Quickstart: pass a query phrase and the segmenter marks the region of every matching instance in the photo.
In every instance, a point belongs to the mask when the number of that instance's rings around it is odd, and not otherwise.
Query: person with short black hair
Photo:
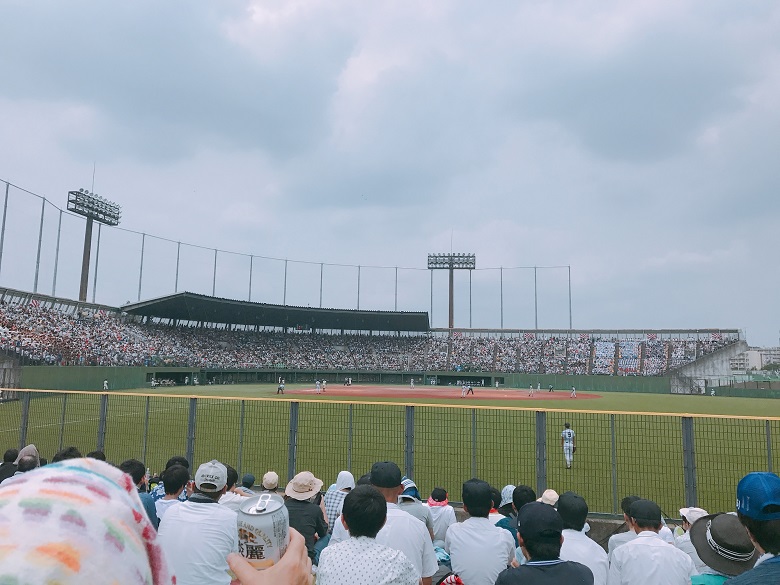
[[[179,497],[186,487],[190,480],[190,474],[188,469],[181,465],[176,464],[164,471],[162,475],[162,485],[164,485],[165,493],[164,498],[154,501],[156,513],[158,520],[162,521],[166,512],[170,507],[181,503]]]
[[[151,490],[150,495],[155,502],[158,500],[162,499],[166,496],[166,492],[164,484],[164,480],[162,477],[161,473],[161,481]],[[165,471],[175,465],[180,465],[189,470],[190,464],[186,458],[181,456],[172,456],[167,462],[165,466]],[[178,497],[179,501],[186,501],[188,494],[192,490],[188,488],[187,490],[182,490]]]
[[[500,573],[513,562],[515,549],[514,541],[507,531],[491,523],[488,517],[493,504],[494,495],[490,485],[485,481],[474,478],[463,483],[462,496],[464,510],[471,516],[467,520],[449,527],[445,540],[445,549],[450,556],[452,569],[467,585],[492,585]]]
[[[387,504],[383,495],[375,487],[362,485],[351,490],[344,499],[341,516],[339,520],[349,532],[349,539],[325,548],[321,554],[317,574],[317,585],[353,583],[416,585],[420,579],[418,572],[403,552],[377,542],[375,538],[387,520]]]
[[[17,467],[15,462],[19,454],[18,449],[9,449],[4,453],[2,465],[0,463],[0,482],[7,478],[12,476],[16,471]]]
[[[658,534],[662,526],[660,508],[654,501],[639,499],[630,504],[628,515],[630,527],[636,532],[637,537],[616,549],[613,554],[608,576],[608,585],[628,585],[638,583],[646,585],[689,585],[691,577],[698,573],[691,558],[685,553],[664,541]]]
[[[630,495],[623,498],[620,504],[623,515],[623,519],[627,529],[625,532],[620,532],[611,536],[608,541],[608,560],[611,564],[613,554],[616,549],[626,543],[636,538],[637,534],[632,529],[630,523],[630,518],[628,515],[631,504],[635,501],[640,500],[639,496],[634,495]]]
[[[536,495],[534,491],[531,487],[524,485],[515,486],[511,493],[511,504],[513,513],[498,521],[495,525],[508,531],[513,538],[516,549],[519,545],[517,538],[516,524],[517,522],[517,512],[522,506],[536,500]]]
[[[587,536],[584,530],[588,513],[588,506],[584,498],[573,492],[568,491],[560,495],[557,504],[557,510],[563,522],[563,541],[560,552],[560,559],[579,562],[590,569],[594,577],[594,585],[606,585],[609,565],[607,555],[603,548],[593,540]]]
[[[780,477],[773,473],[765,472],[756,472],[745,475],[737,485],[737,514],[740,521],[746,529],[760,556],[751,570],[729,580],[728,584],[741,585],[749,585],[780,582]]]
[[[432,491],[430,496],[427,501],[433,524],[433,545],[444,549],[446,533],[449,527],[457,522],[454,509],[449,503],[448,495],[445,489],[440,487],[436,487]]]
[[[563,521],[554,507],[541,502],[532,502],[522,506],[518,512],[517,521],[518,539],[527,562],[519,567],[506,569],[497,578],[494,585],[556,585],[560,584],[573,585],[593,585],[593,574],[588,567],[577,562],[562,560],[559,555],[563,541]]]
[[[159,526],[159,519],[155,508],[155,504],[147,490],[147,480],[145,468],[142,462],[134,459],[123,461],[118,467],[119,469],[130,476],[138,492],[139,497],[149,519],[156,530]]]
[[[55,454],[52,460],[53,464],[64,460],[80,458],[83,456],[77,447],[73,446],[69,446],[61,450]]]
[[[232,467],[226,464],[227,472],[227,492],[220,498],[219,503],[228,507],[237,512],[240,506],[249,496],[240,491],[236,486],[238,479],[238,472]]]
[[[95,459],[106,462],[106,456],[104,452],[100,450],[97,450],[87,453],[86,457],[89,458]]]

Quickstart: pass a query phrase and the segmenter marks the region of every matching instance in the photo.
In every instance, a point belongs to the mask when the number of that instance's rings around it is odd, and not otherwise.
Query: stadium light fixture
[[[96,194],[82,188],[77,191],[73,190],[68,192],[67,210],[86,218],[86,223],[79,297],[80,302],[86,302],[88,283],[93,223],[96,222],[114,227],[120,223],[122,207]]]
[[[428,253],[428,270],[437,270],[444,269],[449,270],[449,329],[454,329],[454,270],[474,270],[476,267],[476,256],[472,253]]]

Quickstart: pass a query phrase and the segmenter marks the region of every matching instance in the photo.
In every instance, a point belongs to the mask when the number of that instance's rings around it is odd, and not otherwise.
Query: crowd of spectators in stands
[[[103,311],[82,311],[76,314],[30,302],[25,304],[0,303],[0,349],[42,364],[118,366],[180,366],[198,368],[243,369],[278,368],[319,370],[392,371],[482,371],[561,374],[657,375],[690,362],[727,344],[730,340],[719,335],[714,339],[671,338],[662,341],[650,334],[641,339],[601,339],[588,334],[537,337],[533,332],[516,335],[453,334],[383,335],[333,334],[252,330],[234,327],[210,328],[147,323]]]
[[[341,471],[329,487],[308,470],[299,473],[283,487],[274,471],[267,472],[258,486],[250,473],[239,480],[237,470],[215,459],[201,464],[193,474],[187,458],[172,456],[153,488],[143,463],[132,458],[117,465],[106,463],[104,453],[96,451],[83,456],[75,446],[62,450],[47,465],[33,444],[20,451],[8,449],[0,466],[0,552],[0,583],[101,583],[109,576],[114,583],[231,584],[230,570],[244,585],[363,584],[386,583],[406,585],[509,585],[531,583],[586,585],[744,585],[780,583],[780,476],[766,472],[748,473],[736,486],[736,509],[713,513],[693,506],[679,509],[681,523],[672,532],[655,502],[629,495],[622,502],[624,524],[602,544],[589,537],[588,502],[571,490],[560,495],[548,488],[539,499],[529,485],[506,485],[500,491],[477,477],[464,482],[458,493],[465,518],[459,522],[445,489],[437,486],[426,500],[394,461],[378,461],[357,482],[349,471]],[[258,493],[276,493],[289,518],[289,545],[277,564],[258,572],[241,555],[237,510]]]

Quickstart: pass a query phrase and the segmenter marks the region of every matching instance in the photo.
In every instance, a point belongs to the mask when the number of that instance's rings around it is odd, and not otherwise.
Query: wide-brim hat
[[[745,528],[734,514],[718,513],[702,517],[693,523],[689,531],[691,541],[700,559],[709,567],[727,576],[736,576],[752,568],[759,556]]]
[[[298,500],[307,500],[319,492],[323,484],[323,482],[315,477],[311,472],[305,471],[297,474],[287,485],[284,493],[291,498]]]

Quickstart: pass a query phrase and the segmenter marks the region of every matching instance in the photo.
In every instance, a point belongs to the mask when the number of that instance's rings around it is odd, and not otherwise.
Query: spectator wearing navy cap
[[[693,561],[687,554],[664,541],[658,534],[662,527],[660,506],[650,500],[640,499],[631,504],[628,513],[630,526],[637,535],[635,539],[621,546],[614,551],[608,576],[608,585],[631,585],[639,583],[646,585],[690,585],[691,577],[697,574]]]
[[[744,525],[760,556],[756,562],[754,568],[728,581],[729,585],[746,585],[780,583],[780,531],[780,477],[772,473],[764,472],[755,472],[747,475],[741,479],[737,487],[737,512],[740,522]]]
[[[563,542],[563,520],[554,507],[541,502],[532,502],[525,505],[518,511],[517,522],[518,538],[527,563],[518,567],[506,569],[498,577],[494,585],[593,585],[593,575],[588,567],[577,562],[561,560],[560,556],[561,546]]]

